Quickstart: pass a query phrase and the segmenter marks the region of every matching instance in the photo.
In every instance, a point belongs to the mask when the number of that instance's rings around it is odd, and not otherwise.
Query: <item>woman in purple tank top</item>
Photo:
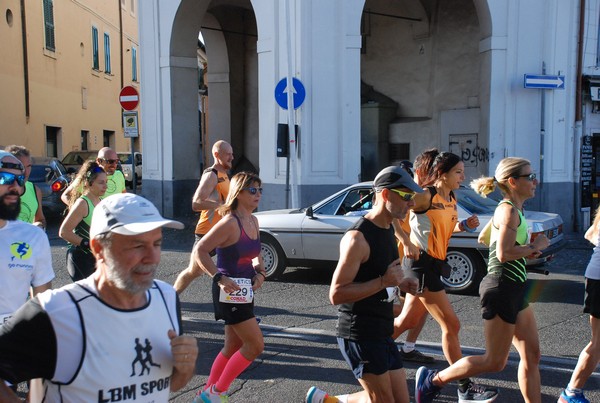
[[[261,287],[265,279],[265,268],[260,252],[261,248],[258,221],[251,213],[257,208],[262,194],[261,180],[255,173],[241,172],[231,178],[229,194],[224,204],[218,210],[223,217],[196,245],[192,253],[194,258],[201,268],[213,278],[212,288],[213,302],[216,320],[222,319],[225,323],[225,342],[223,348],[214,360],[208,380],[203,390],[198,392],[194,402],[208,402],[225,400],[227,391],[233,380],[242,373],[263,350],[264,346],[263,337],[253,312],[254,302],[254,291]],[[217,259],[216,266],[209,254],[216,249]]]

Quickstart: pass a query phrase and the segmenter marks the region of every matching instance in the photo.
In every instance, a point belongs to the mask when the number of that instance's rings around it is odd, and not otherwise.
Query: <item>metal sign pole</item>
[[[135,159],[135,150],[134,148],[135,138],[131,137],[131,159],[132,179],[132,191],[135,195],[136,192],[137,180],[136,170]]]
[[[287,79],[288,119],[288,131],[289,151],[288,162],[291,167],[292,199],[292,208],[299,208],[298,198],[297,175],[296,147],[295,128],[294,89],[293,76],[292,53],[291,22],[290,13],[291,15],[290,4],[291,0],[287,0],[285,3],[287,47],[288,70]]]

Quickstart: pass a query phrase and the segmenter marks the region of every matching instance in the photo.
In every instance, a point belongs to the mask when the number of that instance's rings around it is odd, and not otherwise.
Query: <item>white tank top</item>
[[[82,326],[83,353],[80,357],[79,367],[71,380],[63,383],[55,381],[44,381],[45,397],[44,401],[53,402],[116,402],[121,401],[152,402],[167,402],[169,398],[171,373],[173,369],[170,342],[167,333],[170,328],[179,333],[174,304],[170,304],[172,309],[170,313],[164,294],[171,291],[157,286],[157,282],[148,292],[148,304],[137,310],[119,310],[105,304],[90,290],[80,286],[70,287],[68,291],[73,302],[77,305]],[[172,295],[167,295],[167,300],[173,301]]]
[[[585,277],[591,279],[596,280],[600,280],[600,245],[598,245],[600,242],[600,233],[597,241],[597,245],[594,247],[593,252],[585,272]]]

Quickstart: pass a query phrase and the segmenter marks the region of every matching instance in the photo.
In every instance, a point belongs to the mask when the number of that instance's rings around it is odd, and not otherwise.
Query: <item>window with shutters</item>
[[[99,70],[99,53],[98,34],[98,30],[96,27],[92,26],[92,48],[93,66],[92,66],[94,70]]]
[[[53,0],[43,0],[44,23],[45,45],[46,50],[55,51],[55,31],[53,13]]]
[[[138,81],[137,68],[137,50],[136,48],[132,46],[131,52],[132,60],[132,81],[136,82]]]
[[[104,33],[104,62],[105,68],[104,70],[106,74],[110,74],[111,72],[111,62],[110,41],[110,37],[108,33]]]

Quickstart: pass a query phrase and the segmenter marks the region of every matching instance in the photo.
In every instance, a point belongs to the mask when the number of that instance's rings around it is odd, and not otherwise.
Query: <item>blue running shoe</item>
[[[586,399],[583,393],[584,392],[573,394],[575,395],[568,395],[565,390],[563,390],[558,400],[558,403],[589,403],[591,402],[587,399]]]
[[[415,399],[416,403],[430,403],[439,395],[441,388],[433,384],[433,378],[437,371],[428,369],[423,366],[418,369],[416,373],[415,386]]]
[[[477,402],[484,403],[488,403],[493,401],[497,398],[498,394],[498,390],[495,388],[487,388],[483,386],[477,384],[471,381],[468,388],[465,392],[461,392],[459,388],[457,392],[458,393],[459,403]]]

